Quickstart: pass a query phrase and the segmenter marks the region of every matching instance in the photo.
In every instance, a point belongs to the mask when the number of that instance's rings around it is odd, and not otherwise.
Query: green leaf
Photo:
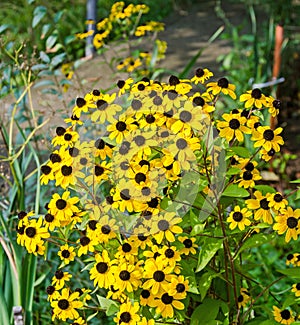
[[[49,64],[50,62],[50,58],[45,52],[41,51],[40,52],[40,57],[43,62]]]
[[[38,6],[34,9],[33,16],[32,27],[35,28],[40,22],[46,14],[47,12],[47,8],[44,6]]]
[[[51,65],[54,67],[55,67],[63,62],[66,56],[66,53],[63,53],[59,54],[53,57],[51,61]]]
[[[292,278],[299,279],[300,279],[300,272],[298,268],[292,268],[294,269],[290,269],[276,270],[276,271],[280,273],[288,276]]]
[[[300,179],[295,180],[289,182],[291,183],[297,183],[295,184],[300,183]]]
[[[241,171],[241,169],[239,168],[234,167],[229,169],[228,170],[226,173],[228,175],[236,175],[240,173]]]
[[[219,249],[223,246],[223,241],[222,239],[212,238],[207,238],[201,248],[198,258],[198,264],[195,272],[198,272],[205,268],[205,267],[210,261],[214,256]]]
[[[201,277],[199,281],[199,289],[202,301],[204,299],[210,286],[213,279],[219,275],[213,271],[209,270],[209,271],[204,273]]]
[[[46,47],[47,49],[51,49],[55,44],[57,40],[58,36],[57,38],[57,35],[51,35],[47,38],[46,43]]]
[[[257,233],[259,234],[255,234],[251,237],[246,240],[242,246],[239,251],[239,254],[243,251],[251,248],[260,246],[266,243],[268,243],[272,241],[276,236],[275,234],[271,234]]]
[[[256,184],[255,189],[259,191],[264,195],[266,195],[268,193],[276,193],[276,190],[272,187],[268,185],[257,185]]]
[[[250,153],[248,149],[244,147],[234,146],[236,147],[232,147],[228,149],[229,154],[230,152],[234,152],[232,153],[236,154],[241,157],[245,158],[249,158],[250,157]]]
[[[236,184],[230,184],[224,191],[222,195],[222,196],[231,197],[247,197],[249,196],[249,192],[243,188],[240,187]]]
[[[97,298],[99,302],[101,307],[106,311],[106,315],[109,316],[110,316],[116,313],[119,309],[119,305],[114,301],[110,299],[105,298],[101,296],[97,295]]]
[[[196,308],[193,313],[191,317],[190,325],[210,324],[211,321],[215,320],[218,314],[220,306],[220,304],[218,300],[214,300],[210,298],[208,298],[204,300],[202,304],[197,307]]]
[[[299,303],[298,299],[296,298],[294,294],[292,294],[288,296],[287,297],[282,305],[283,306],[280,308],[285,309],[288,307],[293,305],[297,303]]]
[[[48,80],[42,80],[40,81],[36,83],[35,83],[33,88],[45,87],[45,86],[49,87],[47,86],[55,86],[55,85],[54,81]]]

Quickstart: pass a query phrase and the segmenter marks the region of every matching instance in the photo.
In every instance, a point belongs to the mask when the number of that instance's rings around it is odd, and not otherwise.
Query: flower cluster
[[[164,24],[156,21],[151,21],[144,23],[141,22],[142,15],[147,14],[149,10],[148,6],[144,4],[137,4],[139,5],[130,4],[126,7],[124,2],[120,1],[113,4],[109,15],[96,24],[96,31],[91,30],[88,32],[82,33],[78,33],[77,36],[80,40],[93,35],[93,45],[97,50],[103,48],[107,43],[118,40],[121,38],[130,39],[142,38],[148,35],[152,35],[150,43],[154,43],[152,41],[157,33],[164,30]],[[120,59],[116,67],[118,70],[130,73],[138,69],[141,75],[147,75],[149,66],[153,64],[153,60],[158,61],[163,58],[167,48],[167,42],[156,39],[154,44],[153,54],[150,48],[146,51],[133,51],[128,57]]]
[[[213,235],[219,221],[224,230],[228,221],[229,233],[235,234],[237,229],[244,231],[249,227],[249,236],[262,225],[274,230],[280,235],[285,234],[285,241],[297,240],[300,230],[299,224],[300,210],[291,208],[283,194],[275,190],[267,192],[256,188],[261,177],[258,167],[259,163],[270,160],[279,150],[283,142],[280,128],[272,130],[261,117],[261,111],[266,110],[272,115],[277,115],[280,102],[256,89],[247,92],[239,97],[238,107],[217,116],[216,102],[224,96],[236,99],[235,88],[225,77],[215,82],[207,82],[214,74],[207,69],[198,68],[191,79],[180,79],[173,74],[166,83],[144,78],[136,83],[132,78],[117,81],[118,92],[109,94],[103,93],[96,89],[77,99],[70,118],[65,119],[66,126],[58,126],[52,140],[53,150],[47,162],[42,167],[41,184],[53,184],[57,189],[46,206],[47,213],[37,218],[33,213],[20,212],[18,228],[18,243],[24,246],[30,253],[43,255],[48,238],[58,246],[57,255],[61,263],[46,291],[53,310],[53,318],[74,320],[79,324],[85,324],[85,313],[80,312],[89,308],[88,302],[99,288],[104,294],[106,312],[112,311],[116,324],[153,325],[155,320],[184,319],[192,299],[191,293],[200,293],[191,280],[201,268],[203,249],[201,236],[196,236],[211,227]],[[67,283],[73,278],[69,267],[79,259],[86,264],[83,271],[90,279],[90,287],[71,290],[72,286]],[[231,187],[246,191],[245,200],[241,199],[232,203],[222,212],[218,203],[223,191]],[[240,295],[236,294],[236,308],[244,309],[252,300],[247,288],[240,287]],[[112,11],[115,19],[127,19],[127,13],[115,4]],[[249,156],[240,148],[247,141]],[[193,256],[199,253],[198,267]],[[277,308],[274,312],[275,319],[279,317]],[[189,265],[196,268],[189,271]]]

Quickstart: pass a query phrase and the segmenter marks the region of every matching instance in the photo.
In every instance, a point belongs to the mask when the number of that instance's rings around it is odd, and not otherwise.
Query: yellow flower
[[[274,130],[274,131],[268,126],[258,126],[257,131],[253,130],[253,134],[251,138],[251,140],[255,141],[254,145],[255,149],[257,147],[262,147],[267,151],[271,151],[269,150],[273,149],[277,152],[280,151],[280,145],[281,145],[285,144],[281,136],[278,135],[284,130],[280,127]]]
[[[213,95],[216,95],[222,92],[223,94],[228,95],[233,99],[236,99],[235,89],[236,87],[232,84],[230,84],[228,80],[226,78],[222,78],[215,82],[211,82],[206,85],[207,88],[207,92],[212,92]]]
[[[58,255],[65,264],[68,264],[72,261],[74,261],[76,254],[74,250],[74,247],[70,246],[67,244],[64,245],[60,247],[60,252],[59,250]]]
[[[244,307],[248,304],[247,303],[251,301],[251,297],[247,289],[245,288],[241,288],[240,291],[240,295],[238,297],[238,306],[239,308]]]
[[[136,325],[139,320],[140,320],[139,311],[139,305],[136,301],[133,305],[130,301],[120,305],[120,309],[117,315],[114,319],[115,323],[121,325]]]
[[[129,135],[130,131],[131,131],[137,128],[137,124],[132,124],[136,121],[134,119],[125,115],[121,115],[115,122],[111,124],[107,127],[107,131],[109,131],[109,138],[113,140],[114,139],[115,139],[117,144],[120,144],[123,140],[125,138]]]
[[[203,84],[208,79],[213,76],[213,73],[207,69],[206,68],[202,69],[203,68],[199,68],[195,71],[195,75],[191,80],[191,82],[194,82],[196,84],[200,83]]]
[[[156,313],[161,314],[163,318],[168,318],[166,317],[172,318],[174,315],[174,308],[179,310],[183,310],[184,308],[184,304],[178,300],[181,297],[177,294],[173,295],[174,296],[167,294],[169,293],[163,293],[159,299],[155,299],[154,304],[156,308]]]
[[[255,88],[255,89],[247,91],[246,93],[241,95],[240,97],[240,101],[243,102],[245,102],[245,108],[250,108],[254,106],[257,108],[262,108],[262,106],[267,106],[266,98],[264,94],[263,95],[259,88]]]
[[[80,293],[76,292],[70,294],[70,290],[66,288],[64,288],[61,295],[59,296],[57,300],[51,302],[51,307],[53,307],[53,312],[52,321],[56,318],[66,321],[66,319],[74,319],[79,317],[79,314],[76,309],[83,307],[83,302],[77,300]]]
[[[293,323],[295,320],[295,319],[290,310],[286,309],[282,310],[275,306],[273,306],[273,313],[275,321],[281,324],[289,325]]]
[[[285,238],[285,241],[288,242],[292,239],[297,240],[298,236],[300,233],[299,221],[300,215],[300,209],[293,210],[291,207],[287,207],[287,209],[281,210],[281,214],[280,215],[275,217],[276,222],[273,227],[273,229],[277,231],[280,236],[286,232]]]
[[[260,191],[255,191],[254,193],[255,199],[249,199],[244,202],[247,204],[247,208],[248,208],[252,210],[256,210],[254,213],[254,220],[258,220],[262,219],[264,223],[273,224],[273,218],[271,213],[271,209],[269,199],[271,195],[272,194],[268,193],[264,197]]]
[[[249,212],[247,208],[245,208],[241,209],[239,206],[235,206],[233,211],[230,214],[226,221],[229,222],[230,222],[229,228],[232,230],[236,228],[237,226],[242,232],[245,228],[245,226],[249,226],[251,224],[251,220],[250,222],[249,218],[252,214],[250,210]]]
[[[222,137],[226,138],[227,141],[231,141],[234,137],[240,142],[244,141],[244,134],[250,134],[251,130],[246,126],[247,119],[239,114],[233,114],[232,112],[229,114],[226,113],[222,115],[222,118],[226,121],[218,121],[217,123],[217,127],[220,131],[219,135]]]

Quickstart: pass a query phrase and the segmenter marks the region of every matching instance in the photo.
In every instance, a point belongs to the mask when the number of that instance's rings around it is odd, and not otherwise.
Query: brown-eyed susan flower
[[[91,144],[91,152],[95,158],[98,157],[102,158],[101,159],[101,160],[105,160],[107,157],[110,158],[112,157],[112,149],[103,139],[99,138],[95,141],[92,141]]]
[[[140,305],[143,306],[153,306],[154,300],[154,296],[151,292],[151,291],[147,289],[143,289],[140,293],[139,300]]]
[[[96,108],[97,108],[92,114],[90,118],[92,122],[98,122],[102,124],[103,124],[107,121],[111,123],[115,122],[114,116],[123,109],[122,108],[121,106],[113,103],[115,99],[116,95],[115,93],[111,95],[107,94],[101,94],[101,98],[96,101]]]
[[[271,207],[270,204],[269,199],[271,195],[272,194],[268,193],[264,197],[260,191],[255,191],[254,194],[255,199],[250,199],[246,200],[246,204],[248,209],[253,210],[255,210],[254,215],[254,219],[257,220],[263,220],[263,222],[269,224],[273,224],[273,219],[271,211]]]
[[[175,234],[179,234],[183,231],[181,227],[177,225],[183,220],[173,212],[166,212],[164,213],[159,215],[152,219],[152,229],[151,229],[154,238],[158,244],[161,244],[164,238],[169,242],[174,242],[175,240]]]
[[[83,302],[79,301],[78,298],[79,294],[78,292],[70,293],[70,291],[68,288],[64,288],[61,294],[58,298],[58,300],[55,300],[51,302],[51,307],[53,308],[53,312],[52,321],[56,318],[66,321],[66,319],[71,319],[71,320],[79,317],[79,313],[76,309],[83,307]]]
[[[155,299],[154,303],[156,308],[156,313],[162,315],[162,317],[167,318],[172,318],[174,315],[174,308],[179,310],[183,310],[184,308],[184,304],[180,301],[178,301],[182,298],[177,294],[173,295],[169,295],[166,291],[165,293],[163,293],[159,299]]]
[[[56,186],[60,186],[64,189],[65,189],[70,185],[75,185],[77,182],[77,178],[84,178],[85,174],[79,170],[83,167],[80,166],[79,168],[72,164],[62,164],[60,168],[56,171],[55,176],[56,183],[55,184]]]
[[[79,197],[70,197],[70,193],[69,191],[65,191],[61,197],[58,193],[54,193],[48,205],[49,211],[49,212],[60,220],[61,224],[61,225],[65,225],[69,223],[70,223],[72,215],[80,211],[76,205],[79,201]]]
[[[267,162],[271,160],[274,156],[276,153],[274,149],[272,147],[272,149],[268,151],[263,148],[260,151],[261,158],[265,161]]]
[[[113,265],[112,268],[112,272],[114,276],[115,279],[113,283],[115,288],[120,290],[121,292],[125,291],[129,293],[134,291],[139,287],[141,283],[142,273],[142,269],[140,265],[140,263],[134,263],[134,259],[133,258],[128,261],[124,259],[117,265]]]
[[[90,236],[93,238],[91,238],[88,236],[83,236],[76,242],[81,244],[80,245],[80,246],[77,253],[78,257],[79,257],[84,254],[86,254],[89,252],[93,252],[95,251],[95,247],[98,243],[97,237],[96,239],[95,236]]]
[[[87,113],[90,107],[91,108],[96,108],[96,105],[94,104],[93,97],[89,93],[85,95],[84,98],[80,97],[77,97],[76,101],[75,105],[76,104],[72,111],[73,115],[79,118],[81,117],[81,113]]]
[[[174,90],[180,95],[185,95],[190,92],[191,88],[192,90],[192,85],[190,84],[190,80],[186,79],[180,79],[176,76],[175,75],[171,75],[169,79],[169,84],[165,86],[165,88],[164,89],[168,91]]]
[[[60,247],[60,252],[59,250],[58,255],[62,261],[66,264],[68,264],[72,261],[74,261],[76,254],[74,250],[75,250],[73,246],[68,246],[70,245],[66,244]]]
[[[62,127],[57,127],[56,129],[56,133],[57,135],[52,139],[52,143],[54,146],[58,146],[58,145],[66,148],[66,147],[70,146],[71,147],[73,146],[75,142],[77,142],[79,138],[79,134],[75,131],[72,130],[72,127],[70,127],[66,129]]]
[[[294,293],[296,297],[300,297],[300,283],[297,283],[292,285],[292,289],[291,292],[295,292]]]
[[[118,96],[122,95],[123,94],[128,90],[129,90],[131,86],[130,85],[135,81],[131,78],[126,79],[128,80],[119,80],[117,83],[117,85],[119,89]]]
[[[50,285],[46,288],[46,292],[48,296],[47,300],[51,302],[51,301],[56,300],[57,300],[60,295],[58,290],[52,285]]]
[[[105,214],[100,217],[96,227],[96,232],[97,240],[101,243],[106,243],[111,239],[116,238],[116,233],[119,229],[114,218],[112,218]]]
[[[238,297],[238,308],[240,308],[244,307],[251,301],[251,297],[247,289],[245,288],[241,288],[240,291],[240,295]]]
[[[69,273],[67,272],[63,272],[60,268],[59,270],[57,270],[52,278],[52,285],[56,288],[54,289],[59,290],[65,286],[65,282],[70,281],[70,280],[72,277],[73,276]]]
[[[115,255],[115,258],[122,260],[123,258],[129,261],[131,260],[133,256],[137,256],[138,252],[138,247],[135,242],[130,242],[125,240],[118,248],[118,249]]]
[[[113,283],[115,283],[115,279],[112,272],[112,263],[109,257],[107,250],[103,250],[101,255],[96,253],[95,258],[95,262],[93,266],[90,271],[90,279],[95,281],[94,282],[94,286],[98,285],[99,288],[109,288],[109,286]]]
[[[196,84],[200,83],[202,84],[211,77],[213,76],[213,73],[209,70],[205,68],[204,69],[200,68],[197,68],[194,76],[190,81]]]
[[[281,101],[277,99],[275,99],[271,96],[270,96],[266,98],[266,106],[268,107],[268,111],[271,115],[272,117],[276,117],[279,113],[280,108],[281,110],[282,105]]]
[[[273,193],[268,197],[269,205],[270,207],[276,211],[278,211],[282,209],[285,209],[288,204],[288,202],[280,192],[275,192],[277,193]]]
[[[255,149],[257,147],[262,147],[267,151],[271,151],[269,150],[273,149],[277,152],[280,151],[280,145],[281,145],[285,144],[282,138],[279,134],[284,130],[280,127],[274,130],[274,131],[268,126],[260,126],[256,129],[258,130],[253,130],[251,140],[255,141],[254,145]]]
[[[111,299],[119,301],[122,303],[123,303],[129,300],[128,299],[127,295],[122,291],[118,289],[115,289],[113,285],[110,285],[109,289],[108,290],[106,298],[109,299]]]
[[[43,219],[44,218],[40,217],[37,219],[30,219],[27,224],[17,228],[17,243],[20,245],[25,246],[28,252],[30,253],[34,253],[38,250],[39,246],[43,244],[43,240],[50,237],[50,235],[46,227],[43,227]]]
[[[198,247],[198,245],[194,243],[196,242],[196,238],[192,237],[183,236],[179,236],[178,239],[184,246],[184,247],[180,249],[180,253],[182,254],[189,255],[190,253],[192,254],[196,254],[196,250]]]
[[[166,266],[160,261],[156,262],[156,261],[150,259],[145,261],[143,278],[147,281],[142,285],[143,289],[149,289],[154,296],[167,292],[169,284],[171,281],[171,279],[176,276],[172,273],[174,269],[170,266]]]
[[[235,138],[240,142],[244,141],[244,134],[250,134],[251,130],[246,126],[246,122],[247,122],[246,118],[242,116],[239,114],[234,114],[231,112],[230,114],[224,113],[221,117],[225,120],[223,121],[218,121],[217,123],[217,127],[220,132],[219,135],[222,137],[226,138],[227,141],[230,141]]]
[[[291,207],[287,207],[287,209],[281,210],[280,214],[279,215],[275,217],[276,222],[273,227],[273,229],[277,231],[279,235],[286,233],[285,237],[285,241],[288,242],[293,238],[293,240],[297,240],[298,236],[300,233],[299,221],[300,213],[300,209],[293,210]]]
[[[246,208],[242,208],[242,210],[239,206],[235,206],[233,211],[230,214],[226,221],[230,223],[229,228],[232,230],[236,228],[237,226],[242,232],[245,228],[245,226],[249,226],[251,224],[251,220],[250,222],[249,217],[253,214]]]
[[[125,115],[121,115],[113,124],[111,124],[107,127],[107,131],[109,131],[109,137],[111,140],[115,139],[117,144],[120,144],[123,140],[128,135],[130,131],[136,129],[138,125],[134,124],[135,120],[132,118]]]
[[[257,108],[262,108],[263,106],[267,106],[267,103],[265,95],[262,93],[260,89],[256,88],[255,89],[247,91],[246,93],[241,95],[240,97],[240,101],[243,102],[245,102],[245,108],[250,108],[254,106]]]
[[[90,175],[89,175],[84,179],[85,183],[89,186],[94,185],[101,183],[101,181],[106,180],[108,180],[109,176],[111,172],[111,168],[112,164],[111,162],[108,163],[105,161],[102,162],[94,165],[91,171]]]
[[[130,301],[125,303],[121,304],[120,309],[117,315],[114,319],[115,322],[120,325],[136,325],[137,323],[140,320],[139,311],[140,306],[136,301],[133,305]]]
[[[291,254],[291,253],[287,255],[286,260],[286,265],[295,265],[296,257],[296,255],[295,254]]]
[[[70,324],[73,325],[87,325],[86,321],[81,317],[78,318],[73,320],[75,321],[74,322]]]
[[[255,185],[255,181],[259,180],[263,177],[261,177],[258,170],[256,169],[251,170],[253,171],[248,170],[242,171],[240,175],[240,179],[237,180],[239,188],[240,187],[249,188],[253,188]]]
[[[209,113],[213,112],[215,110],[215,106],[212,104],[213,100],[213,95],[207,92],[205,92],[201,94],[198,92],[196,92],[193,96],[189,97],[189,100],[191,100],[193,104],[193,106],[197,107],[201,107],[204,112],[208,114]]]
[[[235,88],[236,88],[235,85],[229,83],[228,79],[223,77],[224,78],[220,78],[217,82],[211,82],[206,85],[207,89],[207,92],[212,92],[213,95],[217,95],[221,93],[221,92],[226,95],[229,95],[232,99],[236,99]]]
[[[183,275],[179,275],[178,277],[175,277],[171,279],[171,283],[169,284],[168,293],[171,296],[177,295],[178,299],[182,299],[186,298],[187,295],[187,291],[189,290],[189,283],[188,279],[185,279]]]
[[[52,163],[49,164],[41,166],[41,170],[42,174],[40,178],[40,182],[42,186],[44,184],[46,185],[49,183],[47,182],[54,180],[55,178],[53,170],[52,166],[51,168]]]
[[[278,307],[274,306],[273,307],[273,313],[275,321],[281,324],[289,325],[292,324],[295,320],[295,319],[292,313],[289,309],[279,309]]]

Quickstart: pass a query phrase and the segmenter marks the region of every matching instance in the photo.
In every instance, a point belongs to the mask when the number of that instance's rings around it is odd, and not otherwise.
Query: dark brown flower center
[[[269,210],[269,203],[267,199],[265,198],[261,200],[260,201],[260,207],[265,210]]]
[[[198,68],[195,72],[195,74],[198,78],[203,77],[205,72],[204,71],[202,68]]]
[[[144,196],[146,196],[150,195],[151,191],[149,187],[143,187],[141,191]]]
[[[150,208],[156,208],[158,206],[159,202],[157,198],[153,198],[148,202],[147,203]]]
[[[166,220],[161,220],[158,222],[158,226],[159,230],[164,231],[168,230],[170,226],[169,222]]]
[[[61,136],[65,134],[66,130],[65,128],[61,127],[57,127],[56,130],[56,134],[59,136]]]
[[[146,122],[150,124],[154,123],[155,122],[155,118],[152,114],[148,114],[145,119],[146,119]]]
[[[61,162],[62,159],[61,158],[58,154],[54,153],[53,152],[50,156],[50,159],[52,163],[57,163]]]
[[[72,139],[72,135],[70,133],[66,133],[64,134],[64,138],[66,141],[70,141]]]
[[[177,140],[176,143],[177,148],[181,150],[185,149],[187,146],[187,141],[184,139],[181,138]]]
[[[145,85],[141,83],[140,83],[137,88],[139,89],[137,90],[143,91],[145,89]]]
[[[105,100],[101,99],[96,102],[97,107],[100,111],[104,111],[108,106],[108,104]]]
[[[190,239],[185,239],[183,242],[183,243],[186,249],[187,248],[191,248],[193,244],[192,240]]]
[[[72,168],[73,167],[64,165],[61,167],[61,171],[63,175],[64,176],[70,176],[72,173]]]
[[[67,250],[63,250],[61,254],[63,256],[61,257],[68,258],[70,257],[70,252]]]
[[[135,180],[139,185],[141,182],[145,182],[146,178],[146,175],[144,173],[140,173],[140,172],[136,174],[135,176]]]
[[[130,200],[131,196],[130,197],[129,190],[127,189],[123,189],[120,193],[120,197],[124,200]]]
[[[130,278],[130,273],[126,270],[122,270],[119,274],[119,278],[123,281],[128,281]]]
[[[103,225],[101,228],[101,232],[106,235],[108,235],[111,231],[111,227],[108,225]]]
[[[281,101],[277,99],[275,99],[272,104],[276,109],[280,109],[281,107]]]
[[[289,310],[285,309],[286,310],[281,311],[280,314],[282,318],[282,319],[286,320],[290,319],[291,315]]]
[[[192,118],[192,114],[190,112],[186,111],[182,111],[179,116],[179,117],[182,122],[189,122]]]
[[[150,296],[150,291],[145,289],[143,289],[141,293],[141,296],[145,299],[149,298]]]
[[[234,130],[238,129],[240,127],[240,123],[239,120],[234,118],[235,119],[233,119],[229,121],[229,127]]]
[[[120,319],[121,322],[119,323],[125,322],[123,323],[128,323],[130,322],[132,318],[130,313],[128,312],[123,312],[122,314],[121,312]]]
[[[179,78],[173,75],[171,75],[169,79],[169,83],[171,86],[175,86],[180,83],[180,82]]]
[[[155,96],[153,100],[153,104],[157,106],[160,106],[162,103],[162,98],[159,96]]]
[[[134,99],[133,99],[131,103],[131,105],[133,109],[133,110],[137,111],[138,110],[142,107],[142,104],[140,100]]]
[[[127,126],[125,122],[122,121],[118,121],[116,125],[116,129],[120,132],[121,132],[125,131]]]
[[[45,220],[49,223],[53,222],[54,220],[54,216],[53,215],[48,213],[48,214],[45,215]]]
[[[87,164],[88,160],[85,158],[81,158],[80,160],[80,164],[84,166],[85,165]]]
[[[122,89],[125,85],[125,81],[123,80],[119,80],[117,83],[118,88]]]
[[[94,171],[95,169],[95,174],[96,176],[100,176],[104,173],[105,169],[101,166],[95,166]]]
[[[92,92],[93,95],[96,96],[100,96],[100,91],[96,89],[95,88]]]
[[[159,271],[155,271],[153,274],[153,278],[156,282],[160,282],[164,281],[165,277],[165,275],[163,271],[157,270]]]
[[[58,306],[61,310],[65,310],[68,309],[70,304],[69,303],[67,299],[62,299],[58,301]]]
[[[274,201],[277,202],[277,203],[282,201],[283,199],[283,198],[281,194],[278,193],[274,195]]]
[[[42,173],[45,175],[49,175],[51,171],[51,167],[46,165],[43,165],[41,168]]]
[[[81,108],[82,107],[86,104],[86,100],[83,98],[79,97],[76,99],[76,103],[77,107]]]
[[[66,205],[67,207],[67,202],[63,199],[59,199],[56,201],[56,205],[57,209],[61,210],[65,209]]]
[[[226,78],[222,78],[220,79],[219,79],[217,83],[219,87],[224,88],[228,88],[229,84],[229,82]]]
[[[287,224],[288,228],[292,229],[296,228],[298,224],[298,220],[294,217],[290,217],[288,218],[287,219]]]
[[[131,245],[128,243],[124,243],[122,246],[122,251],[125,253],[127,253],[131,251],[132,249]]]
[[[245,167],[246,170],[249,171],[253,171],[254,169],[254,164],[251,162],[247,163],[247,165]]]
[[[73,158],[78,156],[79,154],[79,149],[78,149],[74,147],[70,148],[69,149],[69,153],[72,158],[73,156]]]
[[[61,279],[65,276],[64,275],[63,271],[59,270],[58,269],[55,273],[55,275],[56,279],[60,280]]]
[[[259,90],[261,89],[256,88],[254,89],[253,89],[251,93],[251,97],[255,99],[260,99],[262,95],[261,91]]]
[[[243,218],[243,214],[241,212],[237,211],[236,210],[233,214],[233,220],[237,222],[240,222]]]
[[[103,274],[108,270],[108,264],[104,262],[99,262],[98,264],[97,262],[96,268],[98,272],[98,273]]]
[[[165,252],[165,256],[168,258],[173,258],[175,254],[173,250],[170,248],[168,248]]]
[[[252,180],[253,176],[251,172],[252,171],[245,171],[243,174],[243,180]]]
[[[185,289],[186,289],[184,284],[180,283],[176,285],[176,291],[179,293],[181,293],[185,291]]]
[[[145,144],[146,140],[143,136],[139,135],[137,136],[133,138],[135,139],[133,139],[137,146],[141,146]]]
[[[29,238],[33,238],[36,234],[37,233],[35,228],[33,227],[28,227],[27,229],[26,227],[25,233]]]
[[[267,141],[272,141],[274,138],[274,132],[271,130],[265,130],[263,134],[263,138]]]
[[[104,149],[105,145],[105,141],[101,139],[97,139],[95,142],[94,146],[98,149]]]
[[[48,286],[46,289],[46,291],[48,295],[52,295],[55,291],[55,287],[53,286]]]
[[[173,297],[168,294],[169,293],[164,293],[161,298],[161,301],[165,304],[167,305],[172,303],[173,301]]]
[[[202,106],[200,107],[204,106],[205,102],[203,98],[200,96],[196,96],[198,97],[194,97],[193,100],[193,104],[196,106]]]
[[[97,222],[96,220],[90,220],[88,223],[88,227],[92,230],[96,230]]]
[[[89,237],[85,236],[83,237],[81,237],[80,240],[80,244],[83,246],[87,246],[90,242],[91,241]]]

